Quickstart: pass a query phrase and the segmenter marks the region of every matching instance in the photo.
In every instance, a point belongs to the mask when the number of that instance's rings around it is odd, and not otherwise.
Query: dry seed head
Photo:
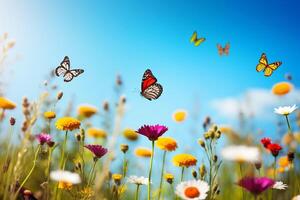
[[[124,154],[128,151],[129,147],[127,144],[121,144],[120,147],[121,150]]]
[[[205,148],[205,142],[201,139],[199,139],[198,142],[201,147]]]
[[[60,100],[63,96],[63,92],[61,91],[60,90],[57,94],[57,100]]]

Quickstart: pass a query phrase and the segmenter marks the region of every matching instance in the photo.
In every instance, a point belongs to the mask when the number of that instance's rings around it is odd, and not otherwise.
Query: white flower
[[[296,195],[298,196],[295,196],[291,199],[294,200],[300,200],[300,195]]]
[[[82,181],[81,180],[80,176],[76,173],[69,172],[69,171],[58,170],[56,171],[52,171],[50,174],[50,178],[55,181],[69,183],[74,184],[78,184]]]
[[[185,200],[203,200],[207,197],[207,193],[209,190],[209,186],[207,182],[199,180],[192,180],[188,181],[182,182],[176,186],[176,194],[180,197]]]
[[[237,145],[239,146],[231,146],[223,148],[221,153],[224,159],[232,161],[241,162],[246,162],[257,163],[261,161],[261,158],[259,149],[256,147],[250,147],[242,145]]]
[[[146,178],[142,176],[141,177],[135,176],[131,176],[127,178],[127,182],[130,183],[136,184],[139,185],[148,185],[148,178]]]
[[[277,108],[274,108],[274,112],[277,114],[284,115],[288,115],[294,111],[298,108],[296,105],[292,105],[294,106],[285,106],[281,107],[281,106]]]
[[[281,181],[277,181],[273,186],[273,189],[281,190],[285,190],[288,186],[289,185],[285,184]]]

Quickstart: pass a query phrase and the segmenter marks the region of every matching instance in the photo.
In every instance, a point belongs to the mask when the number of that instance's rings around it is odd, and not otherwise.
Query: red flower
[[[269,138],[264,138],[262,139],[261,140],[262,145],[263,144],[265,148],[268,148],[268,145],[272,144],[271,143],[271,139]]]
[[[279,144],[273,143],[272,145],[272,143],[268,145],[267,148],[267,149],[271,151],[271,152],[274,157],[278,156],[280,150],[282,150],[282,148]]]

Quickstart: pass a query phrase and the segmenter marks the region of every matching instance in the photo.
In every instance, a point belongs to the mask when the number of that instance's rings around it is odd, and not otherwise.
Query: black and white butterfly
[[[70,82],[73,78],[74,77],[76,77],[83,73],[85,71],[82,69],[70,69],[70,61],[68,56],[65,56],[63,60],[60,64],[55,70],[55,75],[59,77],[59,76],[63,75],[65,83],[66,82]]]

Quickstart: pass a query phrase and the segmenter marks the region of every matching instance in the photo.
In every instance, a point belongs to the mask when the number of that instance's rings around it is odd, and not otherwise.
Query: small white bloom
[[[176,194],[180,197],[185,200],[203,200],[207,197],[207,193],[209,190],[209,186],[207,182],[199,180],[192,180],[188,181],[182,182],[176,186]]]
[[[127,182],[130,183],[136,184],[139,185],[148,185],[148,178],[146,178],[142,176],[141,177],[135,176],[131,176],[127,178]]]
[[[284,115],[288,115],[294,111],[298,108],[296,105],[292,105],[294,106],[285,106],[281,107],[281,106],[277,108],[274,108],[274,112],[277,114]]]
[[[256,163],[261,161],[261,158],[259,149],[256,147],[251,147],[242,145],[238,145],[236,146],[230,146],[223,148],[221,153],[224,159],[232,161],[241,162],[247,162]]]
[[[273,189],[284,190],[288,187],[288,185],[283,183],[282,181],[278,181],[273,185]]]
[[[82,181],[81,180],[80,176],[76,173],[69,172],[69,171],[58,170],[56,171],[52,171],[50,174],[50,178],[55,181],[61,182],[65,182],[73,184],[78,184]]]

